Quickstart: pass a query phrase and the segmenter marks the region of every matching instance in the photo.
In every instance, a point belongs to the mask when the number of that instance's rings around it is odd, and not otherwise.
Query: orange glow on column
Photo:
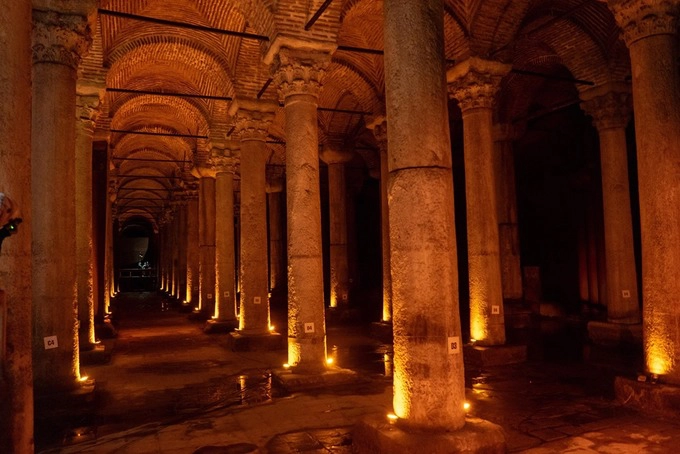
[[[478,341],[484,341],[488,336],[488,317],[485,313],[485,306],[482,300],[477,298],[473,298],[471,294],[470,303],[470,336]]]
[[[660,375],[668,374],[674,368],[674,344],[668,333],[669,329],[662,320],[658,319],[653,325],[648,327],[645,339],[645,356],[646,366],[649,372]]]

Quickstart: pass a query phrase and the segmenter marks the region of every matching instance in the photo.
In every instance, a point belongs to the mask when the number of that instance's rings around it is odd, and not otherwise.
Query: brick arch
[[[170,68],[174,67],[181,79],[192,85],[196,93],[219,94],[232,97],[234,93],[232,67],[234,63],[228,61],[221,55],[206,48],[187,38],[171,36],[156,35],[141,37],[135,40],[130,41],[124,46],[117,49],[109,56],[111,68],[107,77],[108,86],[118,86],[122,88],[140,72],[147,72],[152,71],[159,66]]]
[[[444,19],[445,57],[450,60],[455,60],[459,61],[467,58],[471,55],[470,40],[468,29],[464,22],[459,16],[460,13],[454,8],[446,6],[445,10]]]
[[[540,92],[549,79],[522,75],[510,72],[503,80],[497,103],[497,114],[499,122],[511,122],[516,119],[525,117],[528,113],[530,107],[535,101],[535,93]],[[560,56],[546,43],[526,39],[518,42],[513,48],[512,61],[515,68],[547,74],[570,76]],[[564,81],[564,87],[569,86],[570,97],[573,92],[573,84]]]
[[[554,50],[560,57],[573,76],[579,79],[589,80],[598,85],[611,79],[610,66],[606,55],[592,36],[572,21],[560,20],[550,26],[540,30],[532,35],[534,39],[544,42]]]
[[[206,118],[193,104],[182,98],[164,97],[153,95],[141,95],[133,97],[114,112],[112,112],[111,129],[139,129],[150,125],[149,118],[156,127],[165,125],[174,132],[185,134],[201,135],[205,136],[209,135],[210,127]]]
[[[185,157],[188,160],[192,160],[195,143],[192,143],[190,139],[166,136],[137,135],[127,134],[115,142],[112,142],[113,157],[121,157],[119,158],[131,157],[135,153],[148,150],[152,150],[160,155],[152,157],[181,160]]]

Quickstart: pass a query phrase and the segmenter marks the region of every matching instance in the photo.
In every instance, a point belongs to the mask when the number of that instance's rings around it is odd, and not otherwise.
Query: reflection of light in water
[[[253,377],[250,377],[246,375],[240,375],[238,379],[239,399],[241,404],[246,405],[269,401],[272,399],[272,377],[271,373],[268,373],[263,376],[261,375]]]

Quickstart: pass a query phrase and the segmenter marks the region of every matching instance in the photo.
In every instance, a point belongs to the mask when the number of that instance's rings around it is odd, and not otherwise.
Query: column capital
[[[195,177],[199,179],[206,178],[210,178],[215,179],[217,171],[214,164],[214,160],[215,159],[211,158],[206,161],[194,164],[194,166],[191,170],[191,174]]]
[[[381,154],[387,152],[387,119],[385,115],[380,115],[373,118],[367,126],[367,128],[372,130]]]
[[[615,17],[616,21],[623,31],[623,38],[628,46],[640,39],[659,34],[676,34],[678,30],[678,17],[680,13],[680,3],[676,0],[609,0],[608,4]]]
[[[236,98],[229,108],[229,114],[235,118],[235,135],[241,140],[257,140],[264,141],[268,136],[268,130],[273,121],[278,105],[275,101],[261,100],[245,98]]]
[[[299,43],[289,43],[285,42],[279,43],[278,47],[274,47],[275,42],[270,49],[274,48],[278,51],[271,57],[273,80],[278,87],[279,96],[283,100],[294,95],[310,95],[318,97],[326,70],[331,60],[331,53],[335,47],[329,47],[328,43],[317,44],[308,42],[304,47]]]
[[[212,159],[216,174],[217,175],[225,173],[235,174],[237,169],[238,162],[235,158],[231,157],[221,156],[223,157],[217,157]]]
[[[462,112],[477,108],[492,108],[502,79],[511,70],[511,65],[483,59],[476,57],[470,57],[447,71],[448,90],[451,96],[458,100]]]
[[[76,113],[77,125],[90,132],[94,131],[96,121],[101,111],[101,98],[97,95],[77,95],[76,106]]]
[[[630,119],[632,111],[632,99],[630,87],[626,84],[607,84],[586,91],[581,94],[581,107],[587,115],[592,116],[595,127],[599,130],[615,128],[625,128]]]
[[[351,161],[353,157],[353,148],[350,146],[341,139],[337,139],[329,139],[321,146],[319,156],[327,165],[338,164],[342,164]]]
[[[46,62],[65,65],[76,70],[82,58],[88,51],[92,41],[91,30],[87,17],[73,14],[62,14],[52,11],[43,11],[33,9],[33,39],[32,50],[34,63]]]

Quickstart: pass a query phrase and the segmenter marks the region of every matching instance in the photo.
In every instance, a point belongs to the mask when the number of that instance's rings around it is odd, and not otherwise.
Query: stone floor
[[[391,410],[390,347],[365,336],[368,328],[345,327],[329,328],[328,347],[339,365],[359,372],[364,379],[361,384],[320,391],[286,393],[274,384],[270,372],[286,361],[286,351],[249,353],[228,351],[224,335],[203,335],[201,323],[193,322],[154,294],[125,294],[118,298],[119,337],[106,343],[113,353],[109,364],[85,366],[83,371],[97,381],[94,399],[65,408],[36,408],[36,443],[38,452],[87,453],[352,453],[352,424],[368,415],[384,415]],[[615,373],[621,373],[621,367],[583,361],[578,354],[582,346],[569,330],[557,329],[555,324],[538,330],[545,335],[531,337],[530,362],[518,365],[466,371],[467,395],[471,405],[470,414],[499,424],[504,428],[509,452],[545,453],[680,453],[680,421],[644,418],[612,401],[612,381]]]

